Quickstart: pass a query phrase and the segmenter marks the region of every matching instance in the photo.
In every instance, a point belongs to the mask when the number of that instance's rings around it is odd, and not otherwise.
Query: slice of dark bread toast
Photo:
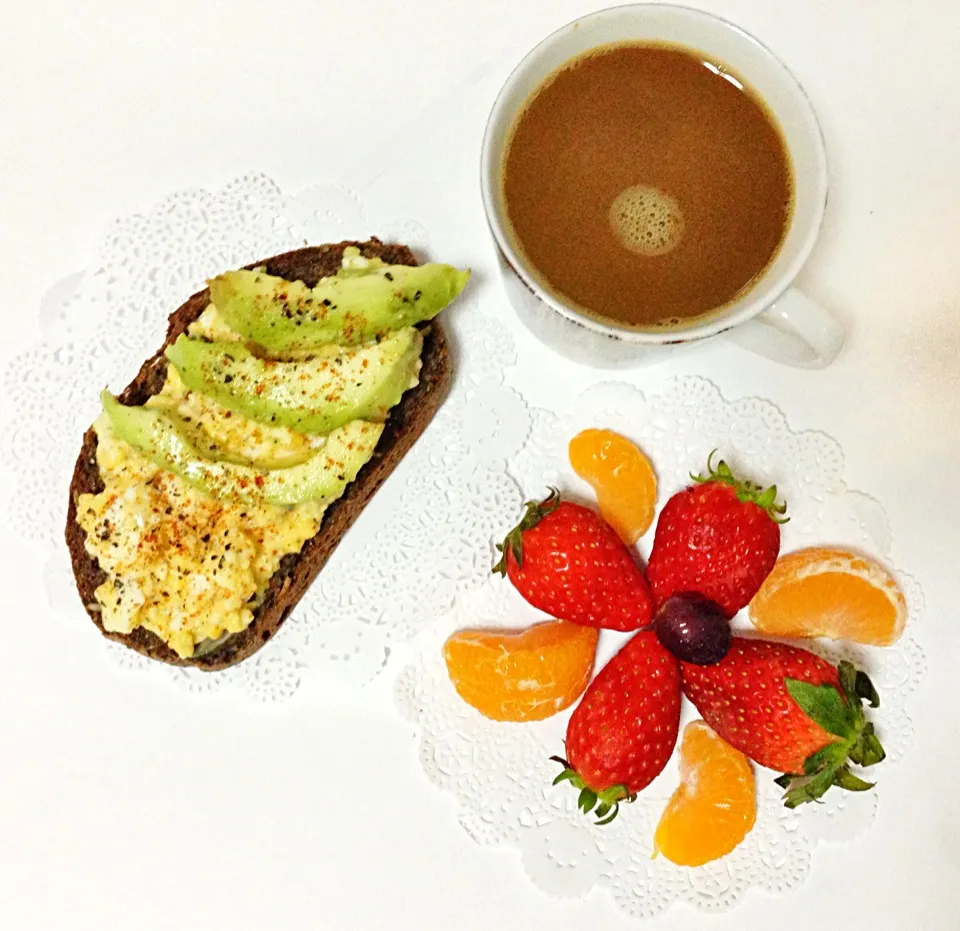
[[[156,635],[140,627],[127,635],[104,630],[96,605],[95,590],[106,578],[95,558],[86,553],[85,533],[76,520],[76,504],[79,494],[102,492],[103,486],[96,459],[97,437],[92,427],[86,432],[70,486],[65,536],[80,597],[87,611],[102,634],[148,657],[171,664],[213,670],[229,667],[256,652],[278,630],[323,567],[352,523],[429,423],[445,397],[451,378],[451,360],[443,330],[436,321],[421,325],[424,341],[419,385],[404,394],[399,404],[392,409],[373,456],[341,497],[327,508],[318,533],[306,542],[299,553],[284,556],[248,629],[230,636],[211,650],[184,660]],[[339,269],[344,249],[355,245],[366,258],[380,257],[389,264],[416,265],[416,258],[407,247],[372,239],[366,242],[349,242],[305,248],[254,263],[249,268],[265,266],[267,273],[313,286],[322,277],[333,275]],[[162,389],[168,365],[163,350],[185,331],[209,304],[209,292],[205,289],[190,298],[170,316],[165,343],[119,396],[125,404],[140,405]]]

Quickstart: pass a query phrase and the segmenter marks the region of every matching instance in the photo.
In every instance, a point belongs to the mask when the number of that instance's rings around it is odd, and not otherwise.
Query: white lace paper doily
[[[751,886],[778,893],[800,885],[808,875],[812,854],[819,840],[848,841],[866,829],[884,798],[884,771],[908,752],[913,728],[904,708],[925,673],[924,656],[916,641],[922,605],[920,586],[909,576],[896,571],[911,612],[905,635],[894,647],[881,649],[815,642],[811,647],[833,661],[848,657],[870,672],[883,700],[874,718],[889,758],[877,768],[878,789],[858,795],[832,790],[821,804],[786,810],[769,771],[758,768],[758,814],[755,828],[732,854],[696,870],[677,867],[662,857],[652,859],[652,839],[659,816],[678,782],[677,759],[611,824],[598,828],[575,807],[576,794],[565,785],[550,786],[559,768],[547,758],[560,752],[569,712],[535,724],[498,723],[486,719],[456,696],[441,657],[441,641],[456,628],[478,626],[522,627],[542,618],[503,580],[494,577],[459,600],[456,606],[424,639],[420,653],[399,675],[395,692],[399,710],[419,727],[421,764],[432,782],[456,796],[459,822],[479,844],[508,844],[519,848],[524,869],[539,889],[557,896],[583,896],[595,886],[606,887],[620,909],[636,919],[653,917],[680,900],[708,911],[732,907]],[[714,447],[735,467],[765,483],[775,482],[787,501],[791,519],[783,528],[783,551],[816,544],[848,545],[889,559],[890,536],[884,513],[877,501],[845,488],[840,445],[822,433],[791,431],[779,409],[763,399],[725,400],[711,383],[695,376],[674,379],[662,393],[648,397],[628,385],[607,383],[588,390],[560,417],[534,410],[531,438],[509,466],[527,497],[536,497],[550,484],[590,501],[590,488],[570,471],[565,450],[569,438],[585,427],[608,426],[638,442],[651,458],[658,474],[660,505],[702,467]],[[597,668],[618,649],[625,635],[602,633]],[[685,701],[683,723],[698,716]],[[640,548],[648,556],[651,531]]]
[[[522,503],[519,492],[505,465],[522,448],[529,431],[529,412],[521,398],[503,384],[505,371],[515,363],[515,348],[508,332],[480,310],[471,288],[443,317],[457,357],[455,383],[441,411],[343,541],[323,573],[273,640],[249,660],[219,674],[166,667],[99,638],[79,603],[63,538],[68,486],[82,435],[98,412],[98,392],[105,385],[119,391],[163,341],[168,315],[211,275],[302,245],[375,235],[385,241],[399,241],[434,259],[427,232],[413,219],[369,216],[357,196],[336,185],[319,185],[290,198],[264,175],[249,175],[213,192],[190,190],[171,196],[149,213],[118,220],[102,241],[97,259],[85,273],[70,276],[50,291],[40,307],[42,341],[10,361],[2,381],[10,418],[3,426],[4,457],[14,473],[7,506],[8,532],[40,542],[50,554],[45,569],[49,599],[62,623],[96,641],[121,667],[168,679],[194,692],[231,688],[263,701],[281,701],[293,695],[305,677],[322,670],[322,678],[363,684],[383,667],[390,643],[405,639],[452,606],[455,596],[480,584],[488,573],[491,539]]]

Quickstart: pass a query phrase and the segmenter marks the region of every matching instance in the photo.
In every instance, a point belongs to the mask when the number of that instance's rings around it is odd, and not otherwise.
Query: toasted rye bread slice
[[[85,434],[70,486],[65,538],[69,549],[79,595],[87,611],[103,635],[151,658],[179,666],[191,666],[206,670],[224,669],[254,654],[278,630],[323,567],[352,523],[429,423],[445,397],[451,378],[451,360],[443,330],[435,320],[422,326],[424,342],[420,380],[391,411],[373,456],[347,488],[344,494],[326,510],[319,532],[305,543],[299,553],[284,556],[249,627],[208,652],[184,660],[156,635],[140,627],[128,635],[106,631],[96,609],[95,590],[106,578],[96,559],[86,552],[85,533],[76,520],[76,501],[82,493],[99,493],[104,488],[96,460],[97,436],[91,427]],[[417,265],[416,258],[407,247],[372,239],[366,242],[349,242],[305,248],[257,262],[248,267],[265,266],[268,273],[314,286],[321,277],[333,275],[339,268],[345,247],[357,246],[366,258],[380,257],[389,264]],[[143,367],[119,397],[124,404],[141,405],[162,389],[168,366],[163,351],[199,316],[209,303],[209,291],[196,293],[171,315],[165,343]]]

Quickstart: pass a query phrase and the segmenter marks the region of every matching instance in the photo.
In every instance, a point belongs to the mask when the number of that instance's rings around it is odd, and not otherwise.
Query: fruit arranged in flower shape
[[[750,603],[749,616],[755,627],[765,633],[785,637],[824,637],[849,640],[870,645],[887,646],[899,640],[907,619],[906,601],[893,576],[879,564],[852,551],[836,548],[814,547],[787,554],[781,557]]]
[[[630,631],[649,625],[651,618],[650,592],[645,578],[630,552],[607,522],[591,509],[561,499],[555,488],[543,502],[528,502],[522,520],[498,547],[503,556],[492,571],[508,576],[516,589],[531,604],[548,615],[588,626]]]
[[[682,695],[686,695],[705,719],[686,728],[681,754],[681,784],[663,814],[654,839],[658,851],[679,865],[700,865],[728,854],[751,830],[756,816],[754,777],[747,759],[779,772],[787,808],[818,799],[833,786],[856,792],[873,788],[856,769],[877,764],[886,756],[863,706],[878,707],[880,698],[866,674],[844,661],[836,667],[806,650],[784,643],[732,636],[729,619],[748,603],[756,626],[770,633],[845,636],[876,644],[901,632],[906,604],[891,575],[876,564],[851,552],[819,547],[777,560],[785,505],[777,501],[777,490],[737,478],[723,460],[714,467],[711,454],[706,474],[668,500],[661,514],[646,577],[613,527],[593,510],[561,499],[556,489],[542,502],[528,502],[523,518],[498,547],[503,556],[493,570],[507,577],[530,604],[565,621],[549,622],[522,632],[464,631],[452,636],[444,649],[451,678],[462,698],[497,720],[535,720],[568,706],[583,694],[567,726],[565,767],[553,783],[569,782],[578,791],[577,806],[605,825],[658,776],[676,745]],[[589,430],[573,439],[569,453],[578,472],[589,480],[606,443],[612,449],[628,442],[608,431]],[[636,632],[588,685],[599,627]],[[588,647],[572,636],[577,629],[592,634]],[[545,681],[534,673],[548,667],[556,674]]]
[[[525,630],[469,629],[456,632],[445,643],[443,651],[449,675],[456,690],[463,699],[487,717],[499,721],[531,721],[544,719],[571,705],[584,692],[592,672],[598,636],[598,630],[561,620],[555,620],[533,625]]]
[[[613,431],[602,429],[588,429],[579,433],[570,441],[568,452],[571,465],[576,473],[593,487],[601,514],[626,544],[632,545],[648,530],[653,521],[657,495],[657,480],[651,462],[636,445]]]
[[[661,772],[672,754],[678,733],[681,697],[679,663],[660,643],[652,629],[635,634],[606,665],[591,683],[571,717],[566,734],[566,759],[553,757],[565,768],[553,783],[568,781],[579,790],[578,805],[585,813],[594,811],[599,823],[606,823],[616,816],[621,801],[630,801]]]
[[[672,496],[661,510],[647,572],[656,612],[672,594],[697,592],[717,603],[728,617],[732,617],[751,600],[775,564],[780,546],[780,525],[784,520],[785,505],[778,503],[776,485],[765,489],[754,483],[737,478],[726,463],[721,460],[714,469],[711,456],[708,460],[708,475],[695,477],[695,483]]]
[[[755,781],[751,767],[745,755],[720,738],[704,721],[693,721],[684,728],[680,748],[680,784],[668,803],[657,826],[654,841],[655,850],[677,865],[698,866],[727,855],[746,837],[756,821]]]

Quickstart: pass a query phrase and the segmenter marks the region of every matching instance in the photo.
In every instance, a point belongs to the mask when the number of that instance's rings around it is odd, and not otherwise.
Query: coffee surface
[[[502,164],[502,192],[512,239],[548,289],[572,301],[594,316],[637,328],[672,327],[693,323],[735,299],[774,260],[792,211],[792,171],[782,135],[758,97],[721,67],[688,50],[661,45],[621,44],[601,47],[573,60],[549,77],[530,98],[513,126]]]

